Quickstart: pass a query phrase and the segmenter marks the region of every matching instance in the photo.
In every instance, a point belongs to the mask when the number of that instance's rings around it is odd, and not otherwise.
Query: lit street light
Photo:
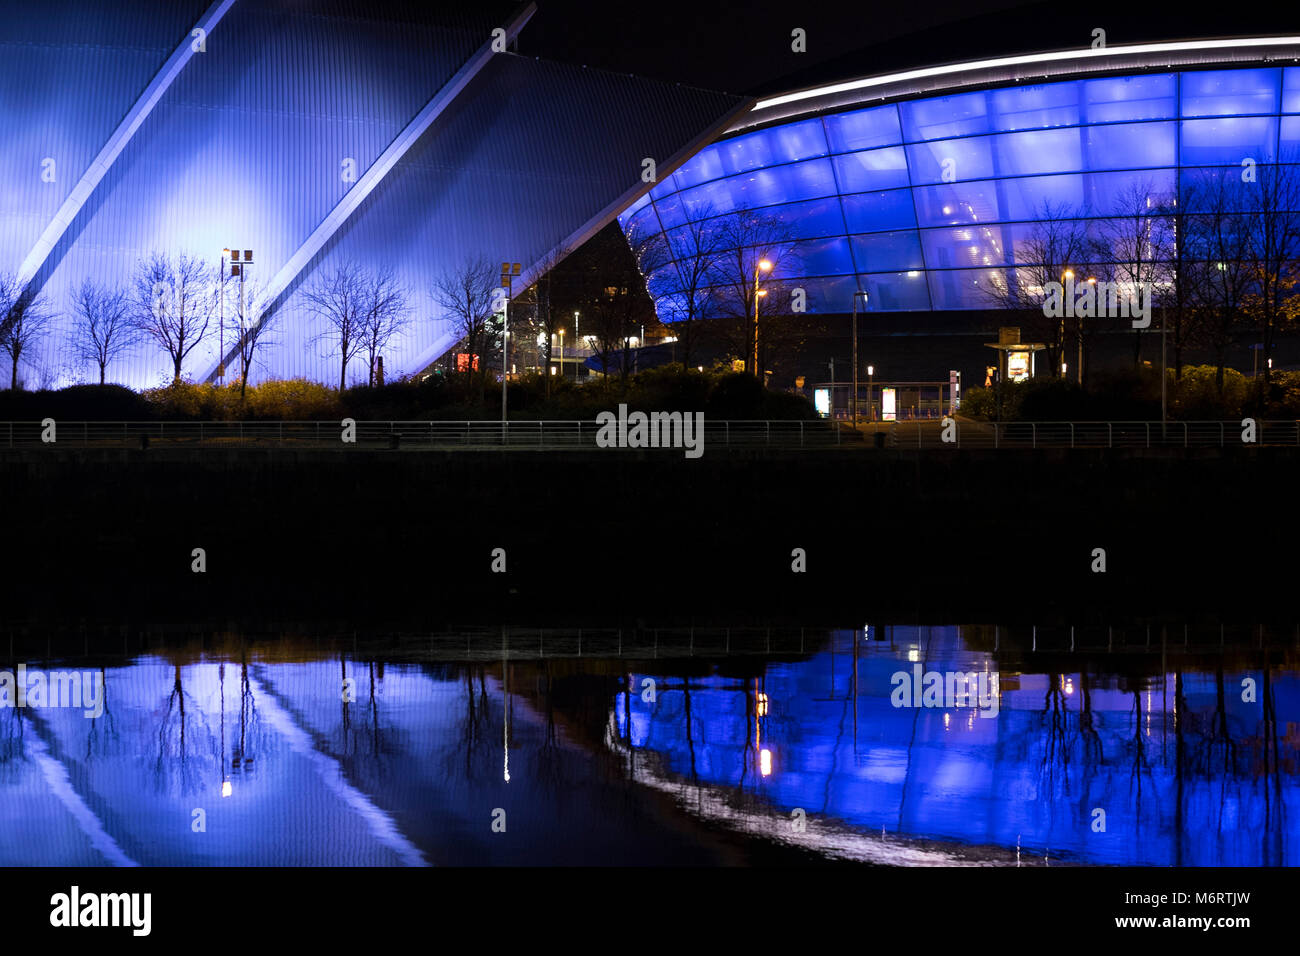
[[[759,315],[759,303],[761,298],[766,295],[766,290],[760,291],[759,287],[760,277],[760,272],[771,272],[772,264],[768,259],[764,258],[759,260],[756,266],[754,278],[754,318],[751,357],[751,369],[754,375],[761,381],[761,374],[758,367]]]

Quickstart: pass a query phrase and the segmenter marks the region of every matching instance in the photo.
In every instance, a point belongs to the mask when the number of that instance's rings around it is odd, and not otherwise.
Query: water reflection
[[[160,648],[95,665],[104,687],[104,710],[92,719],[73,707],[0,707],[0,865],[161,865],[702,864],[843,858],[897,864],[1014,864],[1293,865],[1300,861],[1291,817],[1300,771],[1300,694],[1293,648],[1259,642],[1198,649],[1163,646],[1096,653],[1050,652],[985,628],[898,628],[800,634],[798,649],[772,641],[740,654],[729,632],[724,654],[692,632],[689,648],[619,642],[617,648],[542,637],[529,658],[510,646],[488,662],[458,639],[370,652],[307,649],[301,642],[229,642],[218,651]]]

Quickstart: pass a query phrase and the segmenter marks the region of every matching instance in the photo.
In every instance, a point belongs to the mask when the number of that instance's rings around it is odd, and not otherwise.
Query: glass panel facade
[[[1300,67],[1248,68],[1157,73],[1053,82],[923,98],[794,121],[709,145],[650,193],[662,227],[671,230],[689,220],[747,209],[768,213],[795,249],[781,270],[807,290],[809,311],[847,312],[856,288],[869,290],[873,311],[990,308],[987,289],[1006,282],[1007,270],[1032,264],[1035,228],[1045,217],[1073,219],[1092,240],[1104,233],[1103,221],[1146,199],[1160,205],[1195,177],[1232,175],[1245,158],[1258,163],[1300,163],[1300,114],[1300,92]],[[631,237],[654,222],[635,207],[620,220]]]

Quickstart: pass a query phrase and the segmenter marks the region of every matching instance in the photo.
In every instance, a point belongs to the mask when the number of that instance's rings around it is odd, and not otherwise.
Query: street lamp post
[[[1058,376],[1064,381],[1067,367],[1064,357],[1065,341],[1065,309],[1062,309],[1058,340]],[[1062,272],[1062,288],[1064,294],[1072,294],[1072,287],[1069,293],[1065,293],[1065,283],[1067,279],[1073,279],[1074,275],[1073,270],[1067,269]]]
[[[854,428],[857,429],[858,419],[857,407],[858,387],[858,339],[857,332],[858,300],[860,296],[863,300],[865,310],[869,297],[867,292],[859,290],[854,293],[852,305],[852,380],[851,413]]]
[[[230,253],[230,248],[224,248],[221,255],[219,273],[219,330],[218,377],[220,385],[224,385],[225,364],[224,359],[224,282],[226,271],[226,263]]]
[[[558,330],[559,334],[559,348],[560,352],[559,357],[559,368],[562,377],[564,356],[564,340],[565,330],[561,328]]]
[[[1082,319],[1077,320],[1079,334],[1077,336],[1077,366],[1076,373],[1077,381],[1081,388],[1083,387],[1084,355],[1082,328]],[[1093,287],[1095,296],[1095,289],[1097,281],[1096,277],[1090,277],[1087,281]]]
[[[867,368],[869,378],[868,399],[869,414],[873,423],[875,422],[874,401],[874,389],[873,385],[874,371],[874,365],[868,365]]]
[[[752,373],[761,381],[762,377],[758,367],[759,321],[759,300],[766,295],[766,290],[759,289],[760,272],[771,272],[772,264],[768,259],[762,258],[756,264],[754,279],[754,318],[750,360]]]
[[[512,294],[512,279],[521,274],[521,263],[515,263],[503,262],[501,266],[501,285],[506,288],[506,297],[503,307],[502,354],[502,420],[503,426],[508,420],[508,397],[507,386],[509,370],[508,359],[508,336],[509,332],[508,319],[509,302]]]
[[[579,311],[574,311],[575,325],[575,352],[581,341],[579,334]],[[579,375],[578,374],[578,367],[575,355],[575,385],[578,384]]]

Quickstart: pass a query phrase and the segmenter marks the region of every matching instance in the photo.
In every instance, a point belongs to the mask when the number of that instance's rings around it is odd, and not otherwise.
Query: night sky
[[[1106,0],[1080,5],[1017,2],[1013,0],[931,0],[925,3],[850,3],[821,0],[751,0],[743,4],[706,0],[659,0],[648,4],[593,0],[537,0],[538,11],[521,36],[519,53],[738,93],[761,93],[897,69],[1013,53],[1088,46],[1093,27],[1105,28],[1110,44],[1168,39],[1300,32],[1300,10],[1272,5],[1227,5],[1207,10],[1165,0],[1139,3]],[[792,53],[790,35],[795,26],[807,30],[808,50],[802,54]]]

